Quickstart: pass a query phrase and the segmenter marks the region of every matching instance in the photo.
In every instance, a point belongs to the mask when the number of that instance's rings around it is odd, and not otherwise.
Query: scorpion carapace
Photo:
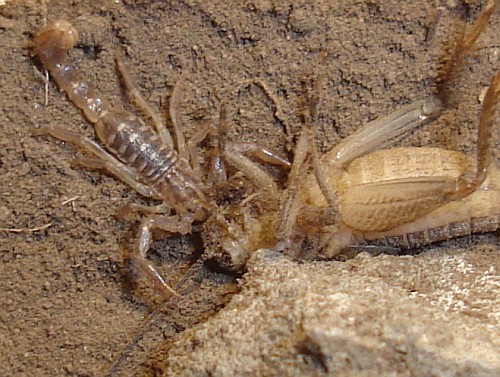
[[[153,281],[170,294],[174,292],[147,259],[146,254],[152,242],[151,229],[158,228],[170,233],[186,234],[190,232],[192,223],[206,218],[212,206],[204,193],[204,189],[199,180],[199,175],[190,165],[189,161],[183,157],[173,148],[170,135],[157,114],[150,114],[155,121],[157,133],[136,116],[120,108],[116,109],[110,106],[108,102],[96,93],[92,86],[85,82],[75,68],[66,61],[67,51],[75,45],[78,35],[76,29],[67,21],[59,20],[43,28],[33,40],[33,48],[41,61],[61,89],[65,91],[70,99],[84,114],[88,121],[94,125],[96,133],[104,148],[92,140],[75,132],[52,126],[46,126],[37,131],[38,135],[47,134],[80,147],[91,156],[84,157],[77,160],[80,165],[95,169],[105,169],[134,188],[142,195],[162,201],[162,205],[154,207],[129,206],[150,213],[142,222],[136,246],[136,259],[141,267]],[[130,81],[130,76],[118,59],[117,65],[129,90],[136,96],[136,100],[145,102]],[[184,151],[186,147],[179,142],[178,148]]]

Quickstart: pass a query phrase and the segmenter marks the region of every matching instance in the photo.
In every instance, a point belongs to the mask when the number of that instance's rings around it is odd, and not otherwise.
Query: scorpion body
[[[109,103],[95,92],[94,88],[83,80],[78,71],[66,61],[66,52],[74,46],[78,38],[77,30],[68,21],[60,20],[46,27],[34,38],[33,47],[40,60],[60,88],[64,90],[77,108],[81,109],[88,121],[94,125],[95,131],[104,148],[92,140],[71,131],[55,127],[43,127],[35,133],[39,135],[48,134],[58,139],[76,144],[94,157],[78,159],[79,164],[90,168],[107,170],[133,187],[144,196],[162,201],[163,205],[146,209],[141,206],[136,207],[148,212],[162,212],[147,216],[143,221],[138,238],[136,258],[143,269],[152,280],[170,294],[175,293],[166,283],[151,263],[146,260],[146,253],[152,241],[151,230],[156,227],[171,233],[189,233],[193,221],[203,220],[207,216],[210,205],[206,198],[196,173],[189,164],[172,146],[170,138],[161,137],[166,128],[161,124],[157,124],[157,133],[136,116],[121,109],[112,108]],[[129,79],[129,75],[118,61],[117,63],[125,81]],[[163,215],[167,206],[175,215]]]

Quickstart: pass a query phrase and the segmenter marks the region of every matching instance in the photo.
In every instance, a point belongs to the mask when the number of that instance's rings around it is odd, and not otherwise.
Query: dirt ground
[[[162,300],[137,273],[128,257],[138,221],[120,222],[113,215],[125,203],[145,201],[129,187],[107,175],[71,168],[71,161],[77,153],[73,148],[49,138],[32,136],[32,131],[43,125],[58,125],[92,137],[92,127],[62,93],[50,82],[47,106],[41,67],[28,48],[28,42],[46,20],[65,19],[74,23],[81,38],[69,57],[91,82],[114,103],[124,103],[113,61],[117,47],[126,53],[124,59],[146,98],[158,109],[164,109],[173,86],[184,70],[189,70],[179,110],[187,136],[208,122],[218,123],[221,100],[226,103],[230,130],[227,138],[238,141],[264,140],[266,145],[291,156],[289,138],[297,135],[303,125],[299,109],[305,86],[320,78],[318,110],[313,123],[318,133],[318,147],[324,152],[362,124],[414,100],[426,98],[433,90],[440,62],[446,55],[446,43],[456,38],[462,24],[470,24],[481,8],[481,1],[280,1],[228,2],[211,0],[157,1],[47,1],[46,13],[40,1],[9,0],[0,9],[0,229],[0,368],[4,376],[40,376],[161,375],[165,369],[165,356],[181,332],[207,320],[222,308],[237,291],[236,277],[210,264],[196,270],[179,291],[184,296],[161,305]],[[450,93],[452,105],[437,121],[412,133],[404,145],[434,145],[473,154],[480,105],[477,98],[500,67],[500,18],[497,11],[479,42],[480,47]],[[203,250],[203,237],[195,230],[194,235],[157,241],[149,255],[174,287]],[[477,244],[499,249],[496,233],[452,241],[423,251],[429,253]],[[478,252],[468,264],[489,265],[498,275],[499,253],[489,252],[484,256]],[[280,102],[278,108],[257,84],[238,87],[245,79],[261,79]]]

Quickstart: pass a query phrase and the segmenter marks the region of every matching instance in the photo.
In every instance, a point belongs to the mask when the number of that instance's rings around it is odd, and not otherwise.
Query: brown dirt
[[[454,39],[461,23],[471,21],[480,8],[480,1],[455,2],[416,1],[403,4],[398,1],[353,2],[349,1],[282,1],[226,2],[189,0],[168,2],[138,1],[55,1],[48,3],[47,20],[66,19],[74,23],[80,33],[80,42],[71,52],[71,59],[103,93],[116,103],[123,102],[112,58],[117,46],[127,50],[126,62],[147,99],[157,108],[164,108],[169,91],[185,69],[190,71],[179,111],[188,136],[206,122],[218,122],[220,98],[227,103],[231,127],[230,140],[265,140],[265,144],[286,153],[286,127],[295,136],[302,126],[298,105],[306,84],[321,76],[318,111],[315,123],[319,132],[318,145],[324,151],[367,121],[431,93],[446,42]],[[39,1],[12,0],[0,9],[0,128],[0,228],[26,229],[51,224],[45,230],[30,232],[0,232],[0,292],[0,367],[4,376],[95,376],[104,374],[161,299],[140,279],[134,279],[125,261],[137,222],[122,223],[112,216],[121,205],[142,199],[122,183],[104,174],[72,169],[69,162],[76,155],[73,148],[51,139],[33,137],[30,132],[42,125],[57,125],[93,136],[92,128],[53,84],[49,85],[49,105],[44,107],[44,86],[38,62],[31,57],[26,43],[43,24],[44,13]],[[225,305],[235,288],[232,277],[205,267],[180,288],[185,299],[168,302],[127,351],[114,372],[118,375],[159,375],[163,369],[162,358],[179,333],[207,319]],[[497,13],[479,42],[482,48],[473,58],[452,94],[456,105],[433,124],[417,131],[405,142],[409,145],[436,145],[473,153],[479,106],[477,97],[499,67],[500,20]],[[199,237],[175,237],[167,241],[158,241],[150,254],[174,286],[201,250]],[[238,83],[260,77],[279,98],[283,114],[279,114],[260,88],[252,85],[237,92]],[[497,236],[489,235],[451,242],[441,247],[466,246],[471,242],[498,245]],[[488,254],[492,260],[483,260],[480,253],[471,263],[490,263],[498,269],[498,254]]]

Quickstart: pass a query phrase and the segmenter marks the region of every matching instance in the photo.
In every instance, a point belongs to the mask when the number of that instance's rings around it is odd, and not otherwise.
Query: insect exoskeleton
[[[384,231],[413,220],[449,201],[456,192],[458,181],[471,167],[467,157],[458,152],[436,148],[414,148],[396,148],[377,151],[355,160],[344,169],[334,167],[324,168],[326,172],[326,183],[333,188],[337,198],[339,214],[344,224],[355,230],[364,231]],[[311,183],[305,186],[302,200],[306,206],[325,207],[329,205],[317,184],[312,177]],[[321,158],[323,168],[331,157],[328,153]]]

